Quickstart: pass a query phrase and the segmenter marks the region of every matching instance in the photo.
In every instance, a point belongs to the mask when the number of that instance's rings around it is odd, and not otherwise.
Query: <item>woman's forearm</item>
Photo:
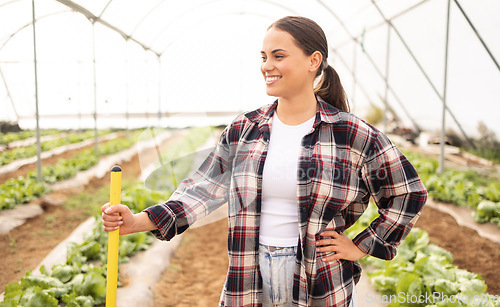
[[[145,212],[139,212],[141,213],[134,214],[134,223],[132,229],[133,227],[133,232],[140,232],[156,230],[158,229],[156,225],[150,220],[149,215]]]

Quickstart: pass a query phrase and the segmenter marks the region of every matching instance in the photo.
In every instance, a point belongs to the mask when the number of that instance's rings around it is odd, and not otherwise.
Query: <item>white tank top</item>
[[[281,122],[275,112],[273,118],[269,145],[266,159],[263,170],[262,189],[262,200],[259,242],[264,245],[284,247],[292,246],[296,246],[299,238],[298,213],[297,202],[297,183],[298,159],[300,152],[302,138],[311,131],[315,117],[299,125],[291,126],[285,124]]]

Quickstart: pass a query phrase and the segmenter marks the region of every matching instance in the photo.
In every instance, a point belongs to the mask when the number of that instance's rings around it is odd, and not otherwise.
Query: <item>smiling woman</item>
[[[278,72],[282,70],[286,71],[293,67],[293,71],[297,73],[300,72],[298,59],[307,65],[303,67],[302,77],[308,75],[304,72],[310,71],[314,72],[314,79],[321,76],[317,86],[313,91],[328,103],[340,110],[349,111],[347,99],[339,77],[334,68],[328,64],[327,60],[328,56],[328,47],[325,34],[315,22],[309,19],[291,17],[287,17],[277,21],[270,26],[265,37],[263,51],[261,51],[263,57],[262,72],[266,78],[266,85],[271,85],[283,77]],[[291,55],[295,61],[291,60],[281,64],[279,70],[274,63],[269,64],[265,49],[266,44],[273,44],[277,46],[283,46],[283,49],[279,48],[271,51],[271,55],[279,64]],[[307,91],[310,80],[307,80],[305,88],[298,88],[297,90]],[[269,74],[273,72],[273,68],[277,70],[278,74],[275,76]],[[267,93],[272,96],[280,96],[271,94],[270,87],[267,87]],[[309,63],[306,61],[309,56]]]
[[[317,23],[304,17],[285,17],[272,24],[266,32],[261,51],[263,59],[261,66],[268,95],[278,97],[274,103],[240,115],[223,131],[218,143],[195,174],[184,180],[165,203],[150,207],[135,215],[124,205],[102,206],[103,227],[107,232],[120,228],[120,234],[151,230],[158,239],[169,240],[188,229],[195,222],[228,203],[228,234],[229,268],[218,306],[357,306],[355,285],[359,280],[361,269],[357,261],[368,254],[388,261],[395,256],[397,247],[413,227],[426,201],[427,193],[414,168],[384,134],[348,112],[347,100],[335,70],[327,64],[328,49],[325,35]],[[343,234],[364,212],[371,197],[375,200],[380,214],[372,224],[352,239]],[[322,75],[319,88],[315,88],[316,79]]]

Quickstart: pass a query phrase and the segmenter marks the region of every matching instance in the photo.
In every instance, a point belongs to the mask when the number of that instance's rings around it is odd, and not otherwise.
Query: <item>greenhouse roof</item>
[[[18,121],[22,127],[32,128],[38,99],[41,126],[72,128],[76,125],[92,126],[94,111],[101,119],[100,126],[124,124],[116,118],[130,117],[131,125],[140,125],[159,114],[164,115],[202,113],[209,117],[218,116],[223,123],[236,114],[272,101],[265,93],[259,69],[262,38],[267,28],[274,20],[287,15],[300,15],[312,18],[322,26],[329,40],[330,50],[329,62],[337,69],[355,113],[365,117],[373,104],[383,109],[386,100],[393,117],[399,118],[404,125],[412,128],[435,129],[440,127],[442,107],[445,99],[449,110],[446,121],[447,127],[473,134],[480,120],[500,135],[498,120],[500,96],[500,39],[500,2],[493,0],[451,0],[447,84],[444,91],[447,11],[448,2],[436,0],[412,1],[382,0],[377,1],[279,0],[193,0],[188,1],[156,0],[145,1],[45,0],[32,1],[22,0],[1,0],[0,8],[0,120]],[[36,29],[37,89],[35,83],[33,29]]]

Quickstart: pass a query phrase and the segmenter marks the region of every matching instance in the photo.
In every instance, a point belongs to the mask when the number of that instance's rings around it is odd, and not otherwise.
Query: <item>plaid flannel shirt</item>
[[[366,209],[370,196],[374,199],[380,214],[369,227],[357,235],[353,241],[363,252],[382,259],[391,259],[395,256],[397,247],[410,231],[419,216],[427,197],[427,193],[414,168],[404,156],[383,133],[351,114],[337,110],[320,99],[313,128],[303,139],[298,164],[297,201],[300,234],[293,287],[294,306],[348,306],[351,299],[352,288],[359,278],[361,269],[357,261],[340,260],[331,262],[322,261],[326,253],[317,253],[315,243],[325,229],[332,228],[337,231],[343,231],[352,225]],[[239,116],[223,131],[217,145],[195,174],[184,180],[166,203],[154,206],[145,210],[158,229],[152,232],[158,239],[167,240],[184,231],[192,224],[227,202],[228,206],[228,242],[229,268],[218,306],[261,306],[262,284],[258,261],[259,231],[263,166],[265,161],[272,123],[272,117],[277,105],[276,103]]]

